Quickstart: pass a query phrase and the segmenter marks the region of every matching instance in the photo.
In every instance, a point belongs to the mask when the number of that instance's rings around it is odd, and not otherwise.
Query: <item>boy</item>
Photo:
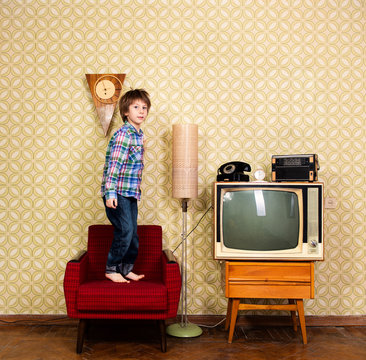
[[[137,200],[140,200],[141,193],[140,188],[143,166],[143,133],[140,127],[147,117],[151,104],[148,93],[143,89],[137,89],[126,92],[119,101],[119,109],[124,125],[112,136],[107,149],[101,189],[107,216],[114,227],[114,238],[108,255],[105,276],[114,282],[127,283],[131,280],[137,281],[145,276],[132,273],[133,266],[137,256],[138,250],[137,219],[138,213]]]

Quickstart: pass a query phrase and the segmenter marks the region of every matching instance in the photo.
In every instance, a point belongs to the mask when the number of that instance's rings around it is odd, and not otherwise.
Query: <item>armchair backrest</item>
[[[147,280],[161,279],[162,273],[161,263],[162,253],[162,230],[161,226],[155,225],[138,225],[139,245],[139,250],[137,259],[133,271],[136,273],[144,273]],[[88,230],[88,244],[87,248],[89,260],[88,275],[88,279],[105,279],[105,268],[108,254],[113,238],[113,226],[101,224],[102,225],[91,225]]]

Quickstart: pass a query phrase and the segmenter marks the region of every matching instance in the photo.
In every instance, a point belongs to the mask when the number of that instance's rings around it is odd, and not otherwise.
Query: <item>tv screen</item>
[[[323,183],[319,182],[223,182],[214,182],[213,196],[214,212],[213,236],[214,258],[220,260],[266,260],[303,261],[322,260],[324,247],[323,238]]]
[[[301,220],[300,215],[299,194],[293,191],[278,191],[274,189],[262,190],[264,189],[248,189],[242,190],[228,189],[222,192],[222,235],[224,244],[227,248],[232,249],[255,251],[270,251],[295,249],[299,245],[300,223]]]

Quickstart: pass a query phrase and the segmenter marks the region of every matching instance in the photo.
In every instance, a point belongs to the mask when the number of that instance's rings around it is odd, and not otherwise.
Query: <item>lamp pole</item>
[[[181,272],[182,281],[181,298],[181,322],[174,324],[168,326],[166,330],[167,334],[176,337],[196,337],[202,335],[202,330],[198,325],[188,323],[187,292],[188,285],[187,266],[188,261],[187,258],[187,221],[188,199],[197,197],[198,189],[198,126],[193,124],[175,124],[173,127],[173,170],[172,174],[173,180],[173,197],[181,199],[182,211],[182,230],[181,239],[182,249]]]

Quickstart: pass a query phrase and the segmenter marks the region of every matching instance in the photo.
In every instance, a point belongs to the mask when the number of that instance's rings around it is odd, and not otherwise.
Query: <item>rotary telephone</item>
[[[220,167],[218,170],[217,177],[217,181],[249,181],[249,175],[244,174],[244,170],[245,171],[251,172],[251,167],[248,163],[237,161],[232,161],[234,162],[229,162],[222,165]]]

